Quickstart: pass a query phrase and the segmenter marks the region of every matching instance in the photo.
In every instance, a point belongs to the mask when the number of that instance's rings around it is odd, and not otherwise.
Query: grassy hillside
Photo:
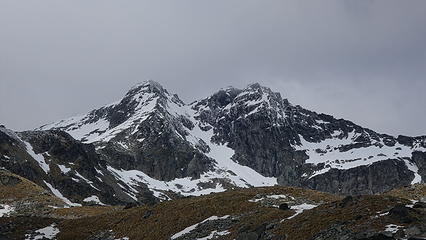
[[[36,204],[42,206],[64,207],[64,202],[49,192],[33,182],[32,182],[27,179],[17,175],[4,170],[0,170],[0,204],[10,204],[17,205],[18,203],[25,204]]]
[[[299,240],[342,239],[399,239],[418,236],[426,232],[426,203],[417,202],[425,198],[426,185],[419,185],[398,189],[380,195],[345,197],[293,187],[273,187],[240,189],[198,197],[188,197],[160,203],[152,206],[137,206],[133,207],[115,206],[90,206],[67,208],[54,208],[46,214],[36,212],[32,214],[0,218],[0,237],[7,237],[11,239],[22,239],[26,236],[38,236],[40,229],[50,228],[56,231],[52,239],[149,239],[156,240],[173,238],[178,240],[199,239],[295,239]],[[9,174],[8,176],[19,178],[20,182],[14,185],[1,186],[1,201],[19,201],[32,199],[42,205],[49,206],[53,203],[60,204],[59,200],[33,183],[18,176]]]

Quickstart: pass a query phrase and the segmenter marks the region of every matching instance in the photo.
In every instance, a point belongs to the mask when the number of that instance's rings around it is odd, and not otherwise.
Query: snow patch
[[[69,206],[81,206],[81,204],[75,203],[73,203],[68,199],[61,194],[59,190],[55,189],[52,185],[47,182],[43,180],[43,181],[48,187],[52,192],[54,195],[61,199]]]
[[[404,161],[408,169],[414,173],[414,177],[411,183],[412,184],[420,183],[422,182],[422,178],[418,172],[419,169],[418,168],[416,164],[405,159],[404,160]]]
[[[190,226],[179,232],[175,234],[171,237],[172,240],[180,237],[186,234],[191,232],[196,229],[199,225],[208,221],[216,220],[225,219],[231,216],[228,215],[226,215],[221,217],[213,216],[212,216],[204,220],[203,221]]]
[[[316,205],[304,203],[301,204],[292,206],[289,208],[296,211],[296,213],[295,214],[285,219],[291,219],[302,213],[303,211],[315,208],[316,207],[318,206]]]
[[[91,196],[84,199],[83,198],[83,202],[94,202],[100,205],[105,205],[105,204],[101,202],[98,196],[94,195]]]
[[[119,170],[109,166],[106,168],[129,187],[131,192],[129,193],[132,198],[136,200],[136,193],[138,192],[135,187],[142,183],[146,184],[150,190],[154,192],[154,196],[159,197],[163,197],[162,191],[166,191],[170,190],[181,194],[185,196],[198,196],[208,194],[215,192],[221,192],[225,190],[221,184],[217,183],[214,188],[209,188],[203,189],[198,186],[199,183],[211,182],[211,177],[207,174],[201,175],[199,179],[194,180],[189,177],[183,178],[179,178],[169,181],[162,181],[152,178],[146,174],[141,171],[137,170]]]
[[[281,195],[268,195],[261,198],[251,199],[247,201],[252,202],[260,202],[267,199],[274,199],[279,200],[283,199],[285,200],[289,199],[290,200],[294,200],[294,197],[285,195],[283,194],[279,194]]]
[[[383,230],[387,232],[396,233],[399,229],[400,228],[404,226],[401,226],[393,224],[389,224],[385,226],[385,230]]]
[[[66,174],[71,171],[71,168],[69,168],[63,165],[59,164],[57,165],[63,174]]]
[[[41,229],[39,229],[35,231],[35,235],[33,234],[25,234],[26,240],[30,240],[49,239],[54,239],[59,232],[60,232],[55,223],[51,224],[51,225]]]
[[[415,203],[419,202],[415,200],[410,200],[411,202],[411,204],[407,204],[406,207],[411,208],[413,208]]]
[[[390,159],[399,159],[410,158],[413,150],[409,147],[398,143],[393,146],[387,146],[381,141],[373,142],[371,146],[358,148],[353,148],[347,151],[341,151],[341,147],[354,144],[356,138],[361,134],[354,131],[349,133],[347,137],[340,137],[342,131],[335,131],[332,135],[332,137],[319,142],[310,142],[305,140],[303,136],[299,135],[301,144],[295,147],[296,150],[304,150],[309,157],[306,161],[306,163],[319,164],[324,162],[325,168],[317,171],[312,174],[309,178],[328,172],[331,168],[340,169],[348,169],[356,167],[369,165],[373,163]],[[417,168],[415,165],[406,163],[408,168],[417,174]],[[420,175],[417,175],[413,182],[419,182]]]
[[[15,210],[15,207],[5,204],[0,204],[0,217],[6,217]]]
[[[92,184],[93,182],[84,177],[76,171],[75,174],[75,175],[89,184]]]
[[[46,174],[49,172],[50,172],[50,168],[48,164],[47,164],[43,155],[41,154],[36,154],[33,150],[33,148],[29,142],[23,141],[24,145],[25,144],[28,154],[37,161],[40,167]]]

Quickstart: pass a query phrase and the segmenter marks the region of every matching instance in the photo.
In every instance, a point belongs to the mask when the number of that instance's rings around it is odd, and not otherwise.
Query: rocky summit
[[[97,109],[78,117],[71,117],[30,131],[16,132],[0,126],[0,167],[33,181],[66,201],[70,205],[151,203],[188,196],[196,196],[233,189],[279,185],[300,187],[344,195],[383,193],[395,188],[423,182],[426,177],[426,137],[392,136],[370,130],[345,119],[337,119],[330,115],[314,112],[293,104],[276,92],[259,84],[252,84],[243,89],[230,87],[222,89],[203,99],[186,104],[175,94],[171,93],[155,81],[146,81],[132,87],[121,100]]]

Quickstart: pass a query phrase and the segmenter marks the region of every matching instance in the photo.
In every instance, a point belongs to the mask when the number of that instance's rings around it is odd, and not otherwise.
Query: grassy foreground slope
[[[214,194],[205,196],[180,199],[161,203],[151,207],[147,206],[133,208],[93,217],[75,220],[67,220],[61,223],[61,231],[58,235],[59,239],[83,239],[95,232],[101,233],[111,230],[116,233],[116,237],[128,237],[132,239],[167,239],[187,227],[203,221],[212,216],[224,216],[229,215],[235,218],[228,224],[230,234],[222,237],[226,239],[234,239],[239,231],[250,233],[265,224],[272,224],[294,215],[295,210],[281,210],[271,205],[287,202],[287,199],[269,199],[265,196],[290,196],[295,199],[288,199],[294,203],[304,203],[319,204],[338,200],[341,197],[315,191],[296,188],[278,187],[270,187],[268,188],[260,188],[244,189]],[[264,201],[253,202],[263,197]]]
[[[0,239],[64,239],[89,239],[93,240],[116,239],[146,239],[150,240],[173,239],[181,240],[198,239],[293,239],[297,240],[310,239],[315,240],[336,239],[421,239],[426,236],[426,203],[421,202],[426,198],[426,186],[420,184],[391,191],[381,195],[343,197],[311,190],[291,187],[273,187],[240,189],[197,197],[188,197],[160,203],[152,206],[137,206],[133,207],[115,206],[90,206],[62,208],[63,202],[33,183],[18,176],[2,173],[22,180],[18,184],[5,186],[0,184],[0,203],[14,204],[24,201],[37,203],[42,209],[49,209],[49,211],[19,211],[0,218]],[[45,231],[50,230],[51,235],[43,235]]]
[[[24,210],[24,206],[28,207],[30,211],[35,210],[42,210],[39,208],[51,206],[52,208],[57,207],[63,207],[65,204],[61,199],[55,196],[48,191],[33,182],[32,182],[27,179],[12,173],[4,170],[0,170],[0,204],[11,205],[16,208],[15,214],[25,214],[25,212],[19,212]],[[40,209],[31,209],[31,207],[36,208]]]
[[[58,226],[62,229],[58,235],[59,239],[101,239],[105,237],[137,239],[168,239],[188,227],[200,223],[195,229],[180,236],[176,239],[315,239],[408,239],[412,237],[426,236],[426,210],[425,206],[410,199],[390,194],[352,197],[342,197],[304,189],[285,187],[243,189],[194,198],[179,199],[174,201],[164,202],[152,207],[143,206],[88,218],[64,221]],[[222,217],[230,215],[226,219],[203,222],[213,216]],[[290,208],[286,210],[277,207],[286,202]],[[424,186],[418,184],[413,191]],[[302,213],[302,209],[304,205],[308,206]],[[217,233],[226,233],[221,236]]]

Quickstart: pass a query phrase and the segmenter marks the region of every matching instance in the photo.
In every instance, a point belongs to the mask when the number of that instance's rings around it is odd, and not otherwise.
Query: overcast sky
[[[222,0],[164,1],[160,0],[144,1],[73,0],[69,1],[49,0],[35,1],[0,0],[0,123],[14,130],[31,129],[56,120],[85,113],[94,108],[120,99],[131,86],[146,79],[156,80],[170,91],[178,94],[184,101],[189,102],[208,95],[222,87],[230,86],[243,87],[250,83],[258,82],[279,92],[293,103],[317,111],[348,119],[377,131],[392,134],[421,135],[426,133],[426,0],[399,1],[393,0],[372,1],[364,0],[279,1]]]

